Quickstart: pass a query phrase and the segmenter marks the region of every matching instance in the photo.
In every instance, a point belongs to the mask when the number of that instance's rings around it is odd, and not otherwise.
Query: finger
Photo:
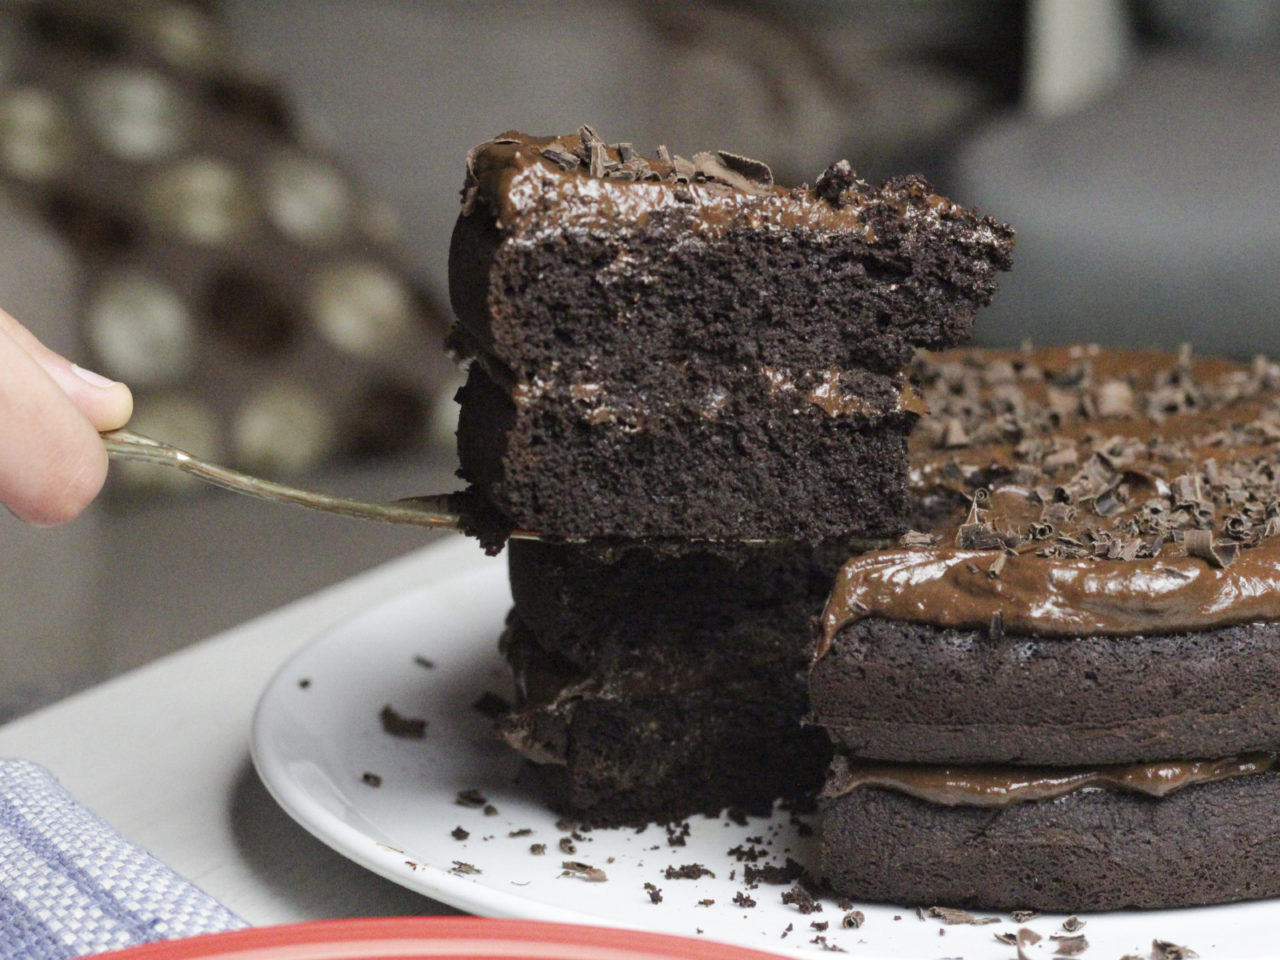
[[[0,333],[5,333],[34,360],[38,363],[98,431],[115,429],[126,424],[132,413],[133,404],[132,395],[127,386],[80,367],[46,346],[12,316],[0,310]]]
[[[55,525],[76,518],[100,491],[107,473],[107,453],[97,430],[39,362],[5,329],[0,329],[0,499],[17,517],[39,525]]]

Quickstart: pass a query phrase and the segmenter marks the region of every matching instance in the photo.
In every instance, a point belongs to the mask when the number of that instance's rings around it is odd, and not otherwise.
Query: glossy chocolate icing
[[[1280,368],[1259,358],[1249,365],[1155,353],[1062,348],[1033,351],[958,351],[920,359],[916,372],[932,411],[912,438],[912,485],[923,510],[919,524],[898,549],[872,551],[852,558],[840,572],[823,617],[820,657],[843,625],[867,616],[1042,636],[1127,635],[1206,629],[1225,624],[1280,619]]]
[[[463,196],[463,215],[469,215],[479,208],[489,211],[502,231],[518,227],[522,233],[537,233],[536,224],[545,221],[547,230],[640,227],[658,210],[693,211],[705,235],[713,237],[738,224],[754,229],[795,228],[846,233],[862,231],[868,245],[877,240],[866,215],[871,205],[889,202],[899,206],[905,219],[943,219],[963,212],[959,206],[932,191],[919,178],[903,178],[894,190],[875,189],[853,178],[842,181],[828,170],[814,187],[787,188],[774,184],[767,165],[720,151],[695,154],[692,160],[667,154],[661,147],[656,158],[641,157],[627,144],[606,144],[585,127],[576,135],[537,137],[511,131],[477,146],[469,154]],[[979,243],[1004,243],[995,223],[983,221],[972,238]]]
[[[822,796],[833,799],[861,787],[880,787],[898,791],[932,803],[947,806],[1002,807],[1017,803],[1050,800],[1084,789],[1110,789],[1161,797],[1190,785],[1265,772],[1275,766],[1275,754],[1254,753],[1217,760],[1177,761],[1109,765],[1089,768],[993,766],[935,766],[856,762],[840,754],[834,761]]]

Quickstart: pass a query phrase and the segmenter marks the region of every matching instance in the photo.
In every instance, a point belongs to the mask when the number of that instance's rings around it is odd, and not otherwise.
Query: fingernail
[[[86,382],[95,387],[100,388],[109,388],[115,386],[117,382],[110,379],[96,372],[86,369],[75,364],[71,364],[73,372]]]

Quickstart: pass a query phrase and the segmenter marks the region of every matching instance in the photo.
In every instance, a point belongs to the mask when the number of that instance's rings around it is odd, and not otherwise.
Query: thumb
[[[20,323],[5,312],[0,310],[0,331],[8,334],[50,377],[98,431],[116,429],[126,424],[132,414],[133,404],[132,394],[126,385],[80,367],[44,345]]]

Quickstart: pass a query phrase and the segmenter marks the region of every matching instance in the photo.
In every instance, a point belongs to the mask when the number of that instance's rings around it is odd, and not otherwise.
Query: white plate
[[[469,542],[449,541],[436,548],[456,553],[456,574],[368,609],[322,635],[281,669],[263,694],[253,723],[252,750],[257,770],[275,798],[299,823],[335,850],[386,878],[453,906],[480,915],[617,926],[704,937],[788,954],[820,952],[812,922],[827,922],[826,941],[868,960],[1013,957],[1016,951],[997,942],[994,935],[1019,929],[1008,915],[987,926],[946,926],[936,918],[921,920],[913,908],[858,905],[866,920],[858,930],[841,928],[842,909],[825,899],[823,912],[806,915],[780,901],[784,886],[745,887],[742,864],[728,851],[762,836],[775,864],[790,856],[813,867],[814,839],[801,837],[787,813],[738,825],[721,818],[693,818],[685,846],[670,846],[663,827],[589,831],[565,854],[558,844],[569,832],[541,802],[527,770],[492,736],[490,721],[471,705],[486,691],[508,696],[510,684],[495,645],[510,603],[504,561],[485,558]],[[1087,915],[1085,960],[1150,955],[1156,939],[1187,945],[1202,957],[1249,958],[1280,956],[1280,909],[1273,901],[1193,910]],[[395,738],[383,730],[378,713],[388,703],[401,715],[426,718],[428,729],[422,740]],[[1045,938],[1026,950],[1028,957],[1053,957],[1062,916],[1041,916],[1025,924]],[[606,871],[607,881],[595,883],[564,874],[563,861],[582,862]],[[697,863],[715,873],[698,879],[664,879],[665,868]],[[497,812],[456,804],[463,790],[479,790]],[[651,903],[645,883],[661,888],[662,902]],[[754,908],[734,904],[740,892],[756,900]],[[366,772],[381,777],[380,787],[364,782]],[[544,855],[529,852],[533,843],[547,844]],[[460,826],[467,839],[452,836]]]

